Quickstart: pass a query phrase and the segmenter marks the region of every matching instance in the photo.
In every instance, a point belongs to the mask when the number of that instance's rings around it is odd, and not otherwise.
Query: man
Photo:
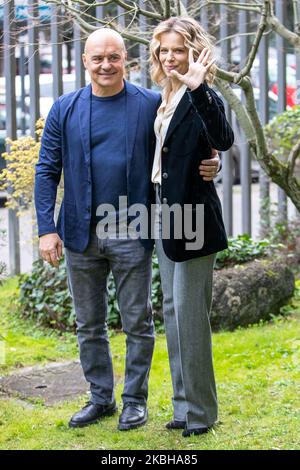
[[[69,427],[82,427],[96,422],[103,417],[114,414],[117,410],[114,394],[113,370],[106,323],[107,309],[107,276],[112,272],[115,282],[123,329],[126,335],[126,366],[123,395],[123,409],[119,419],[118,430],[128,430],[146,424],[147,417],[148,380],[154,345],[154,333],[150,299],[152,240],[145,240],[97,238],[96,226],[100,219],[96,214],[97,207],[103,203],[118,207],[118,196],[128,196],[128,206],[138,203],[150,207],[150,176],[154,142],[153,125],[160,99],[160,94],[133,85],[123,80],[126,52],[122,36],[110,29],[101,29],[92,33],[87,39],[82,59],[91,79],[91,85],[61,97],[55,102],[49,113],[43,135],[39,161],[36,168],[35,198],[40,240],[40,252],[43,259],[57,267],[62,253],[62,239],[64,243],[69,286],[75,307],[80,359],[86,379],[90,384],[91,399],[87,405],[73,416],[69,423]],[[64,198],[56,226],[54,222],[54,210],[57,187],[63,170],[64,178]],[[204,177],[214,176],[218,162],[218,157],[201,170]]]

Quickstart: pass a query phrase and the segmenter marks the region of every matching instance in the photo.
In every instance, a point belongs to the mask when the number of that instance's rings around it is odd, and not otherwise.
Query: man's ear
[[[86,59],[87,61],[86,56],[84,52],[82,55],[82,59],[85,69],[86,67]]]

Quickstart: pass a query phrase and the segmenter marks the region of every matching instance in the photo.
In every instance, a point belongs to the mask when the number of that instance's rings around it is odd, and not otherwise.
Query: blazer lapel
[[[83,146],[84,154],[85,159],[86,163],[90,163],[91,152],[90,139],[90,131],[91,99],[91,85],[88,85],[83,91],[80,97],[79,102],[79,118],[80,132]]]
[[[190,109],[192,105],[189,99],[187,91],[183,96],[178,105],[176,109],[170,122],[164,142],[166,143],[169,138],[178,126]]]
[[[127,164],[127,178],[129,178],[130,172],[130,166],[133,158],[134,152],[133,153],[134,148],[136,133],[139,120],[140,104],[140,95],[137,89],[129,83],[130,82],[125,81],[126,93],[126,142]]]

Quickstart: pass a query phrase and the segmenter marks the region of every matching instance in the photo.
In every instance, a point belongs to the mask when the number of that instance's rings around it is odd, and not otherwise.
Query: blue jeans
[[[148,393],[148,380],[154,346],[154,330],[150,297],[151,291],[151,251],[144,248],[138,240],[114,240],[110,239],[99,240],[93,230],[87,250],[83,253],[76,253],[65,248],[69,288],[72,296],[75,308],[80,358],[85,377],[90,384],[92,402],[99,404],[111,404],[114,400],[114,385],[112,359],[108,337],[107,322],[107,281],[111,270],[116,284],[116,294],[120,312],[123,330],[126,335],[126,363],[124,387],[122,398],[124,403],[129,402],[146,404]]]

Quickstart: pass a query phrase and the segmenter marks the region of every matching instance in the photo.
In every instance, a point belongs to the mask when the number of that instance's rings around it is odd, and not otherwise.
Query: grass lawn
[[[86,397],[48,407],[39,402],[29,404],[0,395],[0,449],[142,449],[146,450],[247,449],[300,449],[300,419],[300,359],[299,355],[300,335],[300,284],[298,280],[295,297],[285,312],[288,316],[278,318],[272,322],[230,332],[221,332],[213,335],[214,359],[219,401],[219,425],[208,434],[187,439],[182,438],[180,431],[167,431],[163,426],[172,417],[171,396],[171,383],[168,365],[165,337],[161,334],[157,336],[149,387],[149,420],[146,426],[129,432],[116,431],[117,415],[104,419],[101,423],[79,430],[69,429],[67,425],[70,416],[85,403]],[[36,327],[33,322],[20,320],[15,313],[17,293],[16,280],[11,278],[0,289],[0,334],[5,337],[6,358],[4,364],[0,365],[0,374],[4,375],[19,367],[77,358],[76,338],[69,334],[62,335]],[[123,334],[111,334],[111,343],[115,372],[123,375],[125,343]],[[122,384],[116,387],[117,402],[121,407]]]

